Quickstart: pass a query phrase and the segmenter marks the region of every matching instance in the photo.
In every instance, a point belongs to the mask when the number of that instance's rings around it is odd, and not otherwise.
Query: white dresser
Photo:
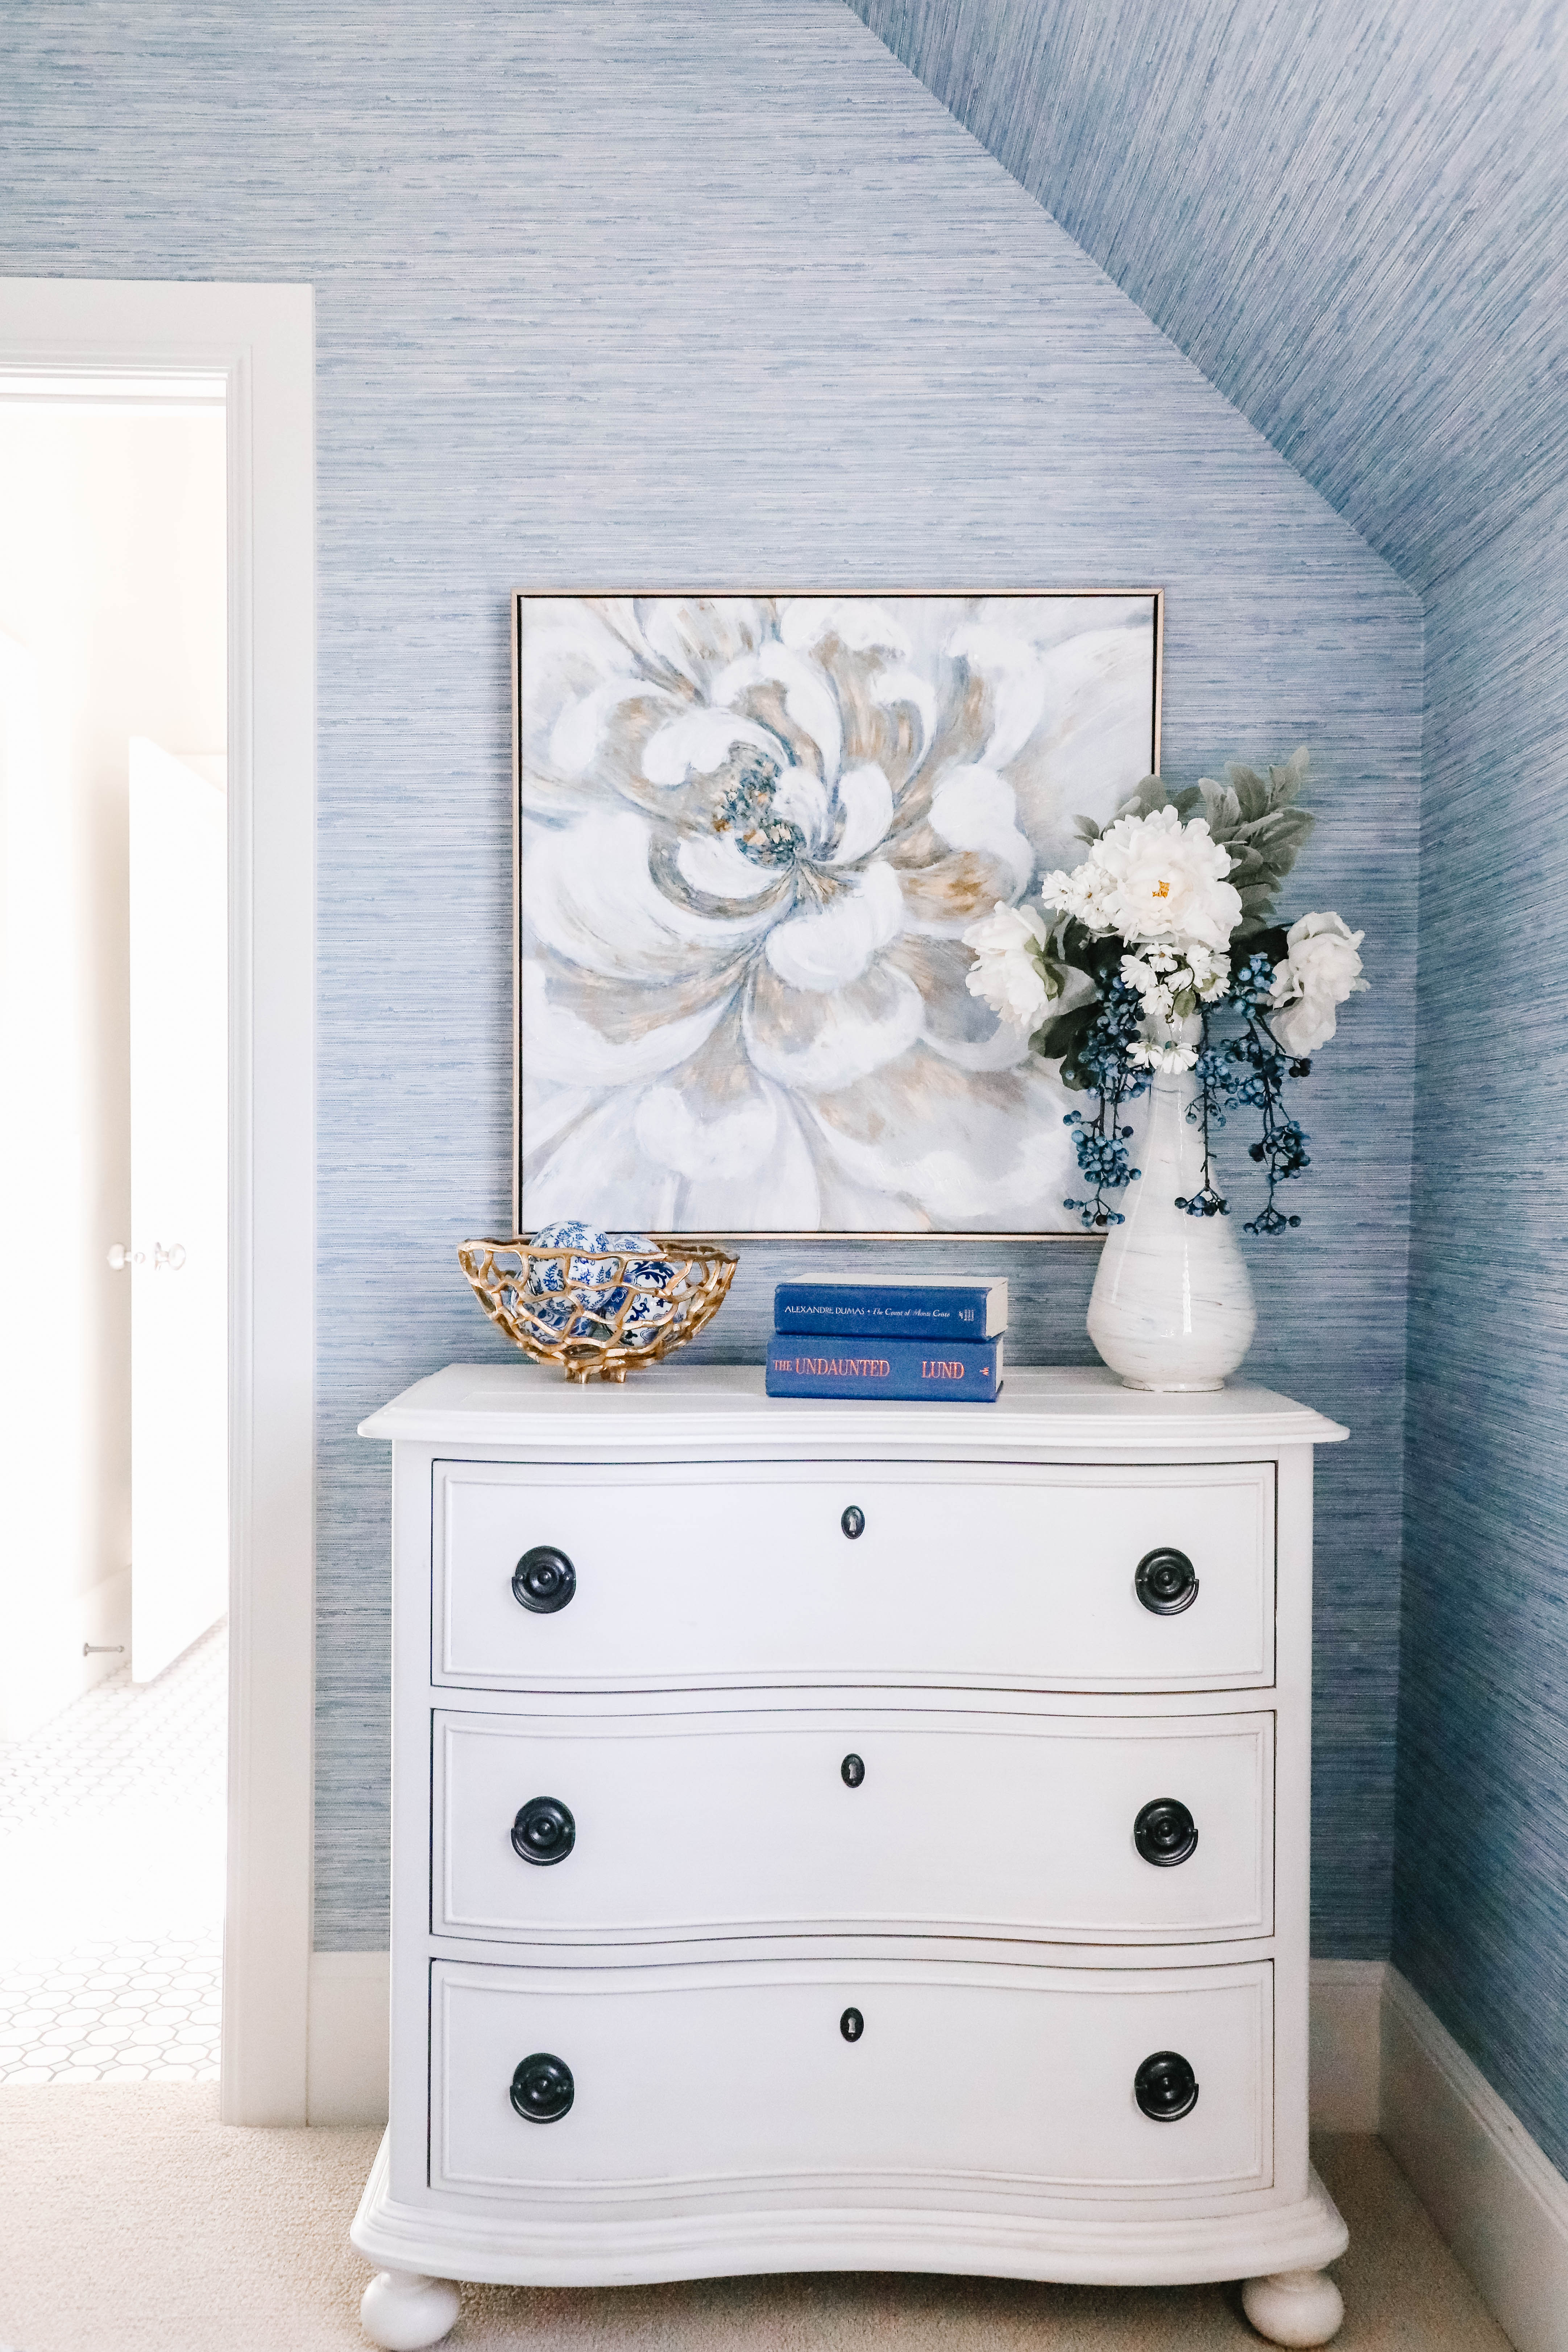
[[[447,1367],[373,1416],[362,1433],[394,1443],[394,1847],[391,2120],[352,2238],[384,2272],[366,2291],[366,2330],[396,2352],[435,2343],[457,2315],[452,2279],[570,2286],[824,2267],[944,2271],[1115,2284],[1244,2279],[1253,2323],[1282,2343],[1326,2342],[1341,2309],[1322,2270],[1347,2235],[1307,2160],[1307,2018],[1312,1448],[1346,1432],[1271,1392],[1139,1394],[1099,1370],[1012,1371],[994,1407],[767,1402],[760,1370],[671,1366],[584,1391],[533,1367]]]

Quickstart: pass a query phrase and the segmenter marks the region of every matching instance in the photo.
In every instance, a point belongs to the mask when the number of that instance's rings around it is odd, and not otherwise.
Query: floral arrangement
[[[1236,1108],[1260,1113],[1261,1136],[1248,1150],[1267,1176],[1266,1203],[1244,1230],[1271,1235],[1302,1222],[1277,1203],[1277,1191],[1309,1166],[1308,1135],[1284,1108],[1285,1081],[1307,1076],[1312,1055],[1335,1034],[1337,1007],[1367,987],[1358,950],[1363,938],[1333,912],[1308,913],[1286,929],[1273,922],[1277,897],[1316,820],[1298,801],[1309,765],[1305,747],[1265,776],[1233,763],[1223,784],[1206,778],[1170,797],[1159,777],[1146,777],[1104,830],[1085,817],[1077,825],[1089,853],[1077,868],[1047,874],[1039,893],[1043,909],[1003,903],[963,935],[975,954],[967,987],[1027,1035],[1032,1052],[1059,1061],[1063,1084],[1093,1098],[1093,1109],[1068,1113],[1087,1196],[1064,1202],[1088,1230],[1102,1230],[1124,1221],[1106,1197],[1135,1180],[1125,1108],[1147,1090],[1152,1073],[1195,1073],[1187,1118],[1203,1134],[1203,1186],[1175,1206],[1196,1217],[1229,1213],[1210,1170],[1210,1136]]]

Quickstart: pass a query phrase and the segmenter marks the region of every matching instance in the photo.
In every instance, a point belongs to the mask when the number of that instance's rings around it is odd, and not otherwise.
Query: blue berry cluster
[[[1095,1187],[1092,1200],[1064,1199],[1063,1206],[1078,1213],[1086,1228],[1101,1229],[1125,1222],[1122,1214],[1103,1205],[1103,1191],[1120,1189],[1139,1177],[1142,1171],[1130,1165],[1127,1145],[1134,1134],[1131,1126],[1107,1126],[1086,1120],[1081,1111],[1067,1113],[1063,1123],[1075,1130],[1074,1140],[1079,1167],[1086,1181]]]
[[[1121,1213],[1110,1208],[1103,1196],[1133,1181],[1142,1172],[1130,1165],[1127,1147],[1134,1129],[1120,1123],[1123,1106],[1147,1091],[1147,1079],[1129,1059],[1128,1048],[1140,1034],[1143,1008],[1139,995],[1117,976],[1108,981],[1094,1017],[1072,1054],[1071,1079],[1099,1098],[1092,1118],[1077,1111],[1067,1114],[1064,1122],[1073,1131],[1078,1167],[1093,1192],[1085,1199],[1065,1198],[1063,1206],[1076,1214],[1086,1230],[1102,1232],[1125,1221]]]
[[[1256,1015],[1268,1005],[1271,998],[1273,966],[1268,955],[1254,954],[1234,971],[1226,998],[1248,1015]]]
[[[1245,1024],[1241,1035],[1211,1044],[1205,1018],[1204,1048],[1196,1066],[1200,1091],[1187,1116],[1204,1128],[1206,1179],[1210,1129],[1224,1127],[1227,1112],[1237,1106],[1262,1113],[1262,1139],[1248,1147],[1250,1159],[1266,1168],[1268,1188],[1265,1207],[1243,1227],[1250,1234],[1273,1234],[1300,1223],[1300,1216],[1281,1212],[1275,1200],[1276,1188],[1311,1164],[1304,1147],[1309,1139],[1298,1121],[1283,1115],[1282,1097],[1285,1079],[1309,1074],[1310,1062],[1287,1060],[1267,1026],[1268,959],[1255,955],[1242,969],[1226,999],[1242,1013]],[[1205,1190],[1191,1202],[1177,1202],[1194,1214],[1226,1213],[1227,1204],[1220,1199],[1217,1211],[1208,1203],[1219,1198],[1205,1180]]]
[[[1300,1217],[1278,1206],[1276,1190],[1310,1166],[1307,1132],[1282,1109],[1285,1081],[1310,1075],[1310,1060],[1287,1058],[1269,1030],[1273,963],[1268,953],[1254,953],[1237,966],[1225,997],[1202,1007],[1203,1037],[1194,1069],[1198,1090],[1186,1116],[1204,1134],[1204,1182],[1192,1196],[1176,1199],[1174,1206],[1191,1216],[1228,1215],[1230,1204],[1213,1181],[1210,1138],[1236,1108],[1261,1113],[1262,1138],[1249,1147],[1249,1156],[1267,1171],[1268,1193],[1264,1207],[1243,1228],[1251,1235],[1271,1235],[1300,1224]],[[1093,1191],[1088,1198],[1064,1201],[1086,1229],[1103,1231],[1125,1220],[1104,1198],[1132,1181],[1141,1172],[1131,1166],[1127,1148],[1134,1130],[1120,1122],[1122,1107],[1147,1090],[1147,1077],[1128,1057],[1129,1047],[1141,1032],[1142,999],[1118,977],[1105,981],[1100,1004],[1070,1055],[1064,1059],[1064,1075],[1099,1098],[1094,1114],[1068,1113],[1079,1170]],[[1240,1034],[1218,1035],[1217,1022],[1226,1013],[1241,1017]]]

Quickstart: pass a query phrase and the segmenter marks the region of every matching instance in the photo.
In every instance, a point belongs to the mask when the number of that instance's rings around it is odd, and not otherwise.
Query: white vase
[[[1192,1215],[1173,1204],[1200,1193],[1204,1184],[1202,1128],[1187,1124],[1186,1109],[1196,1099],[1197,1081],[1191,1073],[1154,1076],[1149,1094],[1131,1108],[1139,1134],[1129,1149],[1140,1173],[1121,1200],[1124,1223],[1111,1227],[1103,1246],[1088,1316],[1088,1333],[1102,1359],[1130,1388],[1158,1391],[1218,1391],[1244,1357],[1254,1335],[1256,1315],[1249,1278],[1231,1215]]]

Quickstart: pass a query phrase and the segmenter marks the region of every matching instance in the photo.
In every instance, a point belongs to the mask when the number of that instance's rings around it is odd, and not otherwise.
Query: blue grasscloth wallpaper
[[[1568,1066],[1562,969],[1568,914],[1568,495],[1540,504],[1442,586],[1429,603],[1415,1224],[1411,1265],[1410,1368],[1394,1957],[1561,2168],[1568,2166],[1568,1461],[1562,1402],[1568,1388]]]
[[[850,5],[1272,443],[1414,585],[1429,589],[1562,478],[1568,457],[1568,244],[1563,236],[1562,177],[1568,68],[1559,1],[1365,0],[847,0]]]
[[[507,1217],[510,1110],[508,592],[514,586],[1146,584],[1168,588],[1164,767],[1179,779],[1310,741],[1322,826],[1292,888],[1290,912],[1331,905],[1367,929],[1372,980],[1303,1097],[1316,1156],[1303,1232],[1254,1254],[1263,1332],[1249,1369],[1352,1426],[1321,1468],[1315,1899],[1321,1951],[1380,1957],[1389,1938],[1421,698],[1422,614],[1415,597],[837,0],[621,0],[616,6],[277,0],[261,11],[180,0],[32,0],[0,29],[0,268],[16,274],[308,279],[318,302],[320,581],[320,1441],[318,1946],[374,1948],[386,1935],[386,1457],[353,1433],[363,1412],[443,1360],[497,1352],[457,1274],[452,1244]],[[1016,1357],[1081,1361],[1092,1249],[1068,1244],[971,1255],[1015,1281]],[[758,1357],[773,1280],[804,1254],[756,1248],[710,1339],[710,1353]],[[909,1247],[907,1265],[965,1263],[952,1244]]]

